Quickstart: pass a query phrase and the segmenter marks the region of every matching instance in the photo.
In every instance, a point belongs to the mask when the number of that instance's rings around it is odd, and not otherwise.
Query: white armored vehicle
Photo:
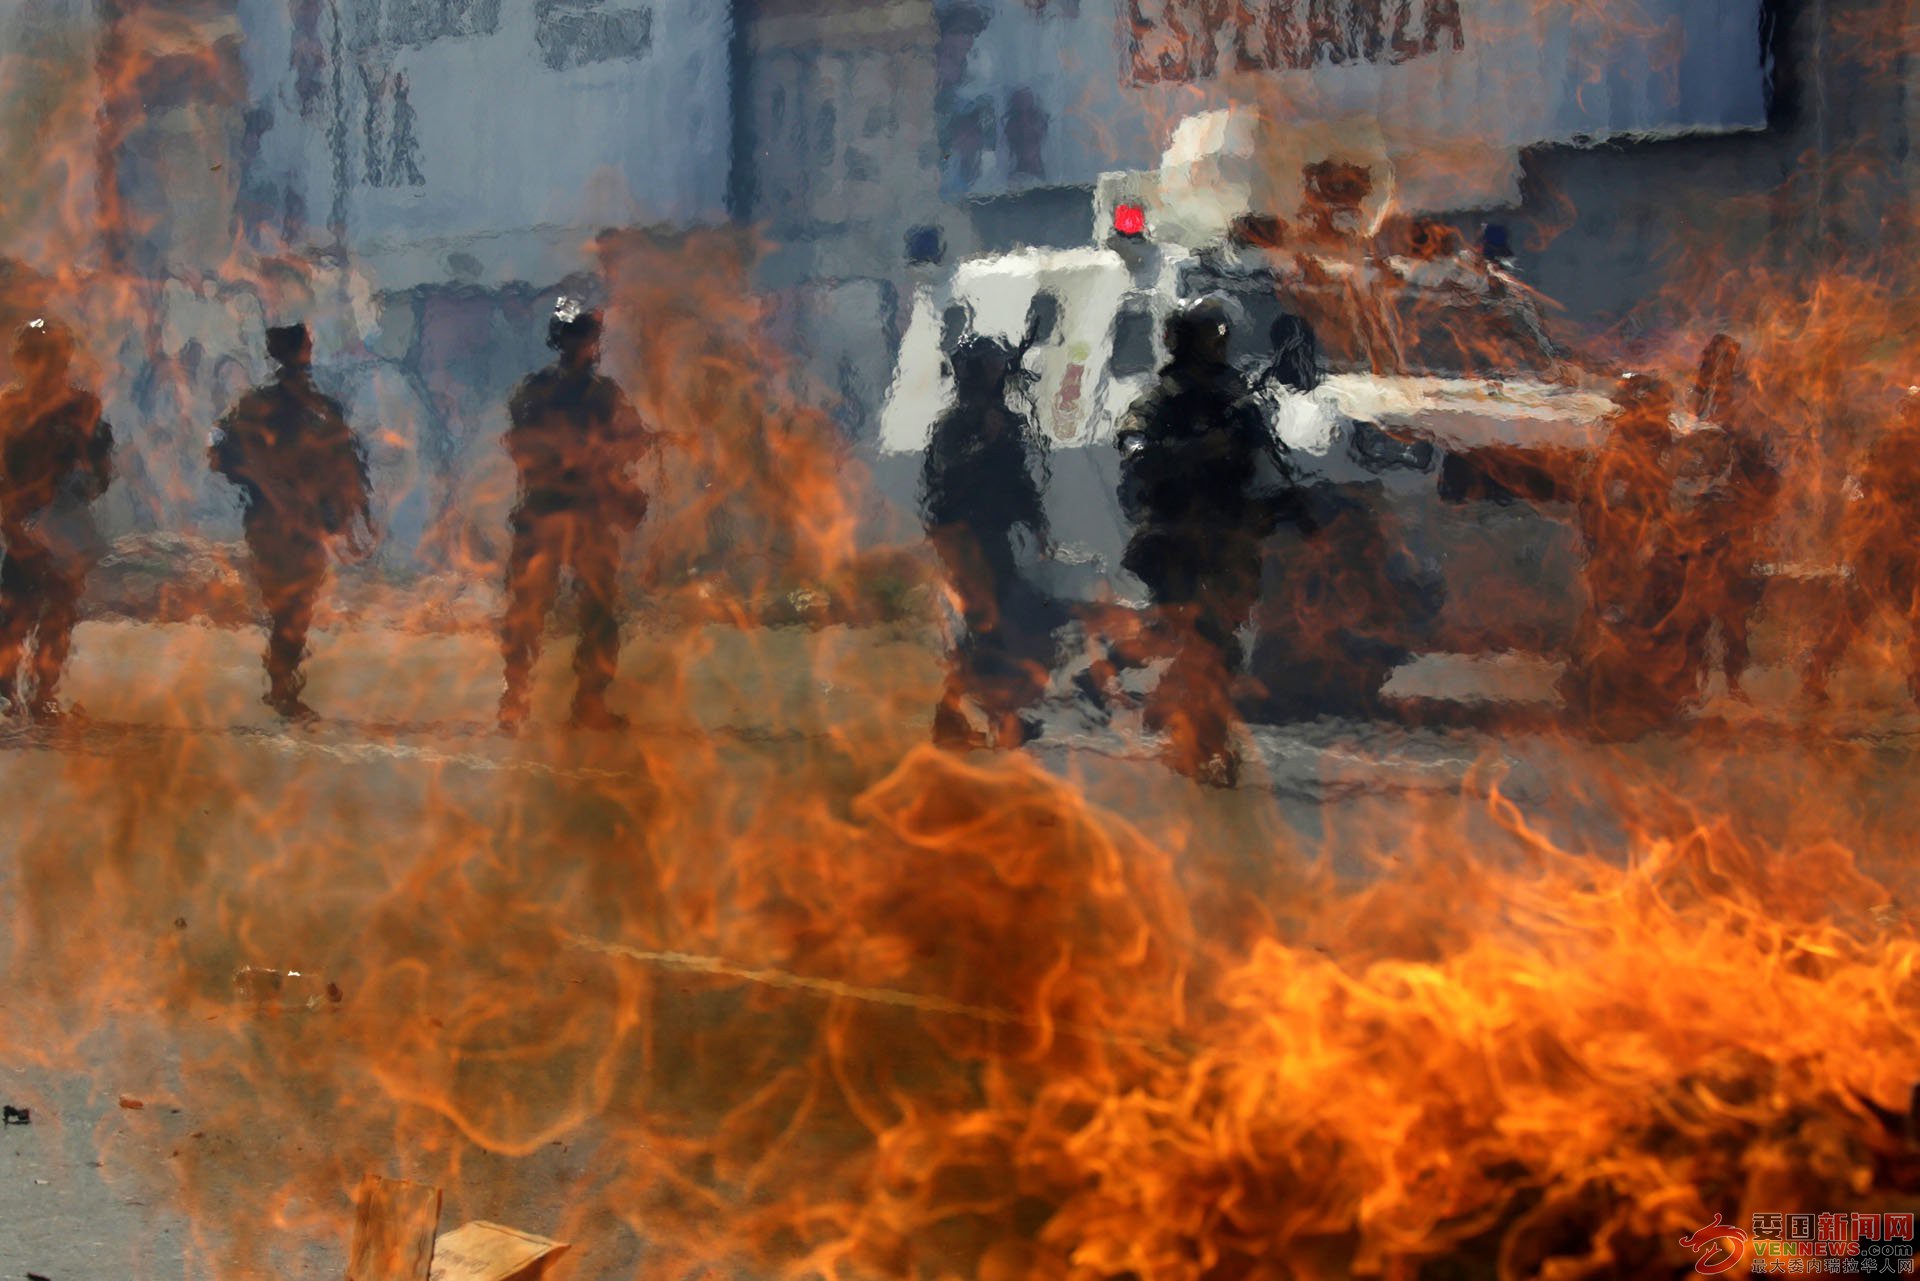
[[[1551,342],[1530,293],[1503,267],[1499,243],[1469,248],[1444,224],[1392,215],[1392,168],[1362,128],[1301,130],[1282,138],[1249,114],[1221,111],[1183,121],[1158,173],[1105,175],[1097,188],[1092,243],[1080,248],[1027,250],[966,261],[917,292],[881,423],[882,462],[904,478],[949,397],[944,354],[969,333],[1024,346],[1030,408],[1053,445],[1049,513],[1059,548],[1052,587],[1068,596],[1144,596],[1119,564],[1127,532],[1117,499],[1116,426],[1165,361],[1161,327],[1171,311],[1205,295],[1225,299],[1235,315],[1231,357],[1269,405],[1274,429],[1307,479],[1367,497],[1391,543],[1451,583],[1450,604],[1435,617],[1372,620],[1386,650],[1557,648],[1577,606],[1572,531],[1521,504],[1441,502],[1439,492],[1446,454],[1494,445],[1581,450],[1597,444],[1610,403]],[[1272,379],[1274,321],[1285,314],[1305,318],[1317,334],[1325,379],[1305,393]],[[1287,219],[1249,211],[1285,208]]]

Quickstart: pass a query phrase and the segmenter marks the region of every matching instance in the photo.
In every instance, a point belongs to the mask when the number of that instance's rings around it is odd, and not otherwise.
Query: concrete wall
[[[729,138],[728,5],[689,0],[239,0],[257,143],[250,176],[257,199],[269,206],[276,191],[307,244],[338,240],[383,290],[448,281],[484,285],[556,279],[582,266],[582,234],[604,226],[719,219],[724,214]]]
[[[938,197],[938,142],[932,126],[937,32],[931,0],[784,1],[752,5],[745,14],[737,106],[743,180],[738,189],[739,214],[759,227],[770,245],[758,282],[778,298],[777,332],[802,359],[802,396],[833,409],[851,439],[867,438],[888,380],[914,272],[906,261],[906,235],[913,226],[938,226],[950,252],[971,250],[964,221]]]
[[[1641,332],[1693,311],[1701,299],[1666,289],[1701,244],[1762,267],[1807,271],[1835,268],[1912,248],[1920,225],[1920,79],[1904,47],[1920,8],[1908,1],[1903,25],[1899,7],[1863,0],[1812,0],[1770,6],[1772,54],[1769,127],[1763,132],[1581,147],[1548,145],[1522,153],[1522,202],[1480,212],[1511,224],[1522,267],[1532,283],[1560,304],[1562,326],[1631,343]]]
[[[0,252],[55,260],[75,253],[75,224],[89,224],[95,209],[97,165],[93,142],[99,95],[94,69],[98,28],[89,0],[0,0],[0,166],[7,175],[7,195],[0,199]]]
[[[940,10],[946,43],[939,110],[945,190],[955,196],[997,193],[1034,185],[1089,184],[1103,171],[1153,167],[1174,121],[1232,103],[1257,103],[1276,121],[1306,124],[1364,117],[1413,168],[1425,157],[1444,156],[1449,178],[1468,166],[1451,154],[1464,146],[1497,152],[1540,141],[1751,127],[1764,123],[1756,0],[1715,4],[1645,0],[1630,6],[1539,5],[1528,0],[1250,0],[948,0]],[[1500,165],[1471,165],[1497,175]]]
[[[112,534],[178,531],[220,540],[238,535],[238,502],[205,468],[207,431],[243,388],[269,375],[264,328],[301,319],[314,330],[318,380],[343,401],[371,452],[389,568],[406,571],[495,554],[512,479],[499,443],[511,383],[549,358],[541,339],[554,295],[590,289],[591,241],[603,227],[723,220],[732,137],[728,6],[700,0],[239,0],[10,0],[0,13],[8,49],[34,55],[0,92],[0,104],[17,117],[52,117],[63,164],[88,163],[70,184],[82,197],[50,212],[0,201],[24,274],[48,305],[83,328],[119,443],[123,479],[106,500]]]

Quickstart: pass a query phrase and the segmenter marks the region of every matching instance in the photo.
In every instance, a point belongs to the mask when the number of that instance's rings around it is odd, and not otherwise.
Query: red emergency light
[[[1113,226],[1115,231],[1121,235],[1129,237],[1137,237],[1143,234],[1146,226],[1146,218],[1144,208],[1136,204],[1122,203],[1115,207],[1113,215]]]

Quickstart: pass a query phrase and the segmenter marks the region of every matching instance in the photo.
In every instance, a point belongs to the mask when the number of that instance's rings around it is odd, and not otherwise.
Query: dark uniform
[[[270,620],[265,661],[270,687],[263,701],[286,718],[306,721],[316,715],[300,698],[305,681],[300,669],[318,595],[326,577],[329,539],[345,535],[352,544],[356,517],[371,531],[370,484],[364,450],[348,426],[340,403],[321,393],[311,378],[311,342],[303,325],[268,330],[268,353],[281,367],[275,379],[246,393],[220,421],[209,452],[211,469],[240,488],[244,509],[244,531],[258,585]]]
[[[0,525],[6,544],[4,564],[0,564],[0,699],[8,712],[22,708],[17,675],[28,640],[36,640],[32,665],[34,691],[26,709],[36,721],[58,720],[57,687],[68,653],[86,575],[103,549],[88,508],[111,483],[113,438],[97,397],[66,383],[73,347],[72,337],[55,322],[36,320],[23,329],[16,342],[14,362],[24,381],[0,391]]]
[[[596,372],[601,321],[597,312],[579,310],[563,299],[549,327],[549,345],[562,354],[558,362],[527,377],[512,393],[505,444],[519,472],[519,500],[511,515],[506,610],[500,629],[506,680],[499,713],[502,728],[511,731],[526,718],[530,677],[546,620],[556,600],[562,568],[572,568],[580,596],[580,633],[573,664],[577,685],[571,721],[586,728],[620,728],[626,721],[606,708],[605,693],[615,673],[620,638],[616,607],[621,534],[634,530],[645,516],[647,499],[628,473],[654,439],[616,383]]]
[[[1260,595],[1263,540],[1275,525],[1273,497],[1258,491],[1263,470],[1278,460],[1278,445],[1241,376],[1226,362],[1228,319],[1220,305],[1202,301],[1168,319],[1166,341],[1172,358],[1155,385],[1131,406],[1117,434],[1122,456],[1121,506],[1134,528],[1121,563],[1147,586],[1152,602],[1178,633],[1175,656],[1149,707],[1150,723],[1164,725],[1173,736],[1173,765],[1212,783],[1231,785],[1238,772],[1229,739],[1234,718],[1231,687],[1243,659],[1238,633]]]
[[[1387,710],[1382,690],[1396,667],[1408,657],[1419,628],[1436,617],[1445,600],[1444,581],[1403,547],[1381,514],[1383,496],[1377,482],[1307,480],[1282,473],[1290,487],[1283,495],[1266,488],[1260,496],[1276,523],[1283,517],[1295,532],[1267,545],[1263,597],[1255,614],[1256,639],[1248,663],[1255,684],[1258,713],[1267,720],[1294,720],[1326,715],[1375,715]],[[1308,399],[1323,383],[1317,339],[1309,322],[1283,312],[1269,330],[1273,356],[1253,387],[1279,415],[1307,415],[1317,430],[1344,434],[1347,457],[1371,473],[1398,466],[1422,471],[1432,464],[1433,447],[1426,442],[1399,442],[1368,424],[1345,421],[1327,406]]]
[[[1046,447],[1029,420],[1006,405],[1006,383],[1018,374],[1016,355],[994,340],[974,337],[952,354],[957,403],[937,420],[931,431],[921,481],[922,511],[928,533],[959,601],[965,625],[934,725],[935,740],[948,745],[978,745],[982,740],[959,709],[967,698],[975,699],[990,715],[993,741],[1011,747],[1032,736],[1033,725],[1019,718],[1043,693],[1055,656],[1052,634],[1061,621],[1053,604],[1022,575],[1016,563],[1015,530],[1024,526],[1042,547],[1049,537],[1043,497],[1047,465]]]
[[[1750,661],[1749,630],[1764,593],[1765,580],[1756,568],[1772,554],[1771,529],[1783,482],[1739,392],[1739,344],[1726,335],[1716,335],[1704,349],[1693,391],[1693,414],[1720,430],[1700,432],[1704,483],[1692,498],[1688,540],[1693,549],[1688,594],[1696,616],[1692,643],[1694,664],[1704,669],[1707,639],[1716,625],[1722,637],[1721,664],[1731,696],[1744,697],[1741,681]]]
[[[1831,673],[1856,637],[1878,614],[1891,618],[1904,626],[1908,651],[1907,682],[1911,695],[1920,702],[1920,388],[1911,388],[1897,412],[1892,427],[1874,442],[1849,487],[1851,501],[1842,526],[1843,550],[1850,576],[1841,593],[1842,616],[1826,629],[1810,657],[1806,678],[1807,694],[1824,702]]]
[[[1608,436],[1575,490],[1576,513],[1586,553],[1584,580],[1589,603],[1576,631],[1571,659],[1559,690],[1570,708],[1606,733],[1632,733],[1669,720],[1699,691],[1699,673],[1691,640],[1696,623],[1686,612],[1688,557],[1674,500],[1674,437],[1671,392],[1651,378],[1631,374],[1621,381]]]

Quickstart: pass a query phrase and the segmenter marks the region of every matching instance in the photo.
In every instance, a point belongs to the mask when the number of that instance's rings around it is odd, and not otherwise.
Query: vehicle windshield
[[[1132,377],[1152,372],[1156,365],[1154,339],[1155,320],[1150,306],[1144,301],[1131,301],[1124,305],[1116,319],[1110,368],[1117,377]]]
[[[1545,378],[1559,365],[1560,357],[1524,291],[1498,283],[1477,288],[1451,282],[1435,286],[1403,279],[1383,270],[1357,284],[1338,278],[1310,284],[1278,278],[1271,272],[1232,273],[1202,265],[1183,271],[1178,288],[1183,299],[1215,294],[1230,298],[1240,310],[1229,352],[1234,365],[1251,370],[1271,359],[1270,329],[1283,312],[1303,316],[1313,326],[1327,372],[1458,378]]]

